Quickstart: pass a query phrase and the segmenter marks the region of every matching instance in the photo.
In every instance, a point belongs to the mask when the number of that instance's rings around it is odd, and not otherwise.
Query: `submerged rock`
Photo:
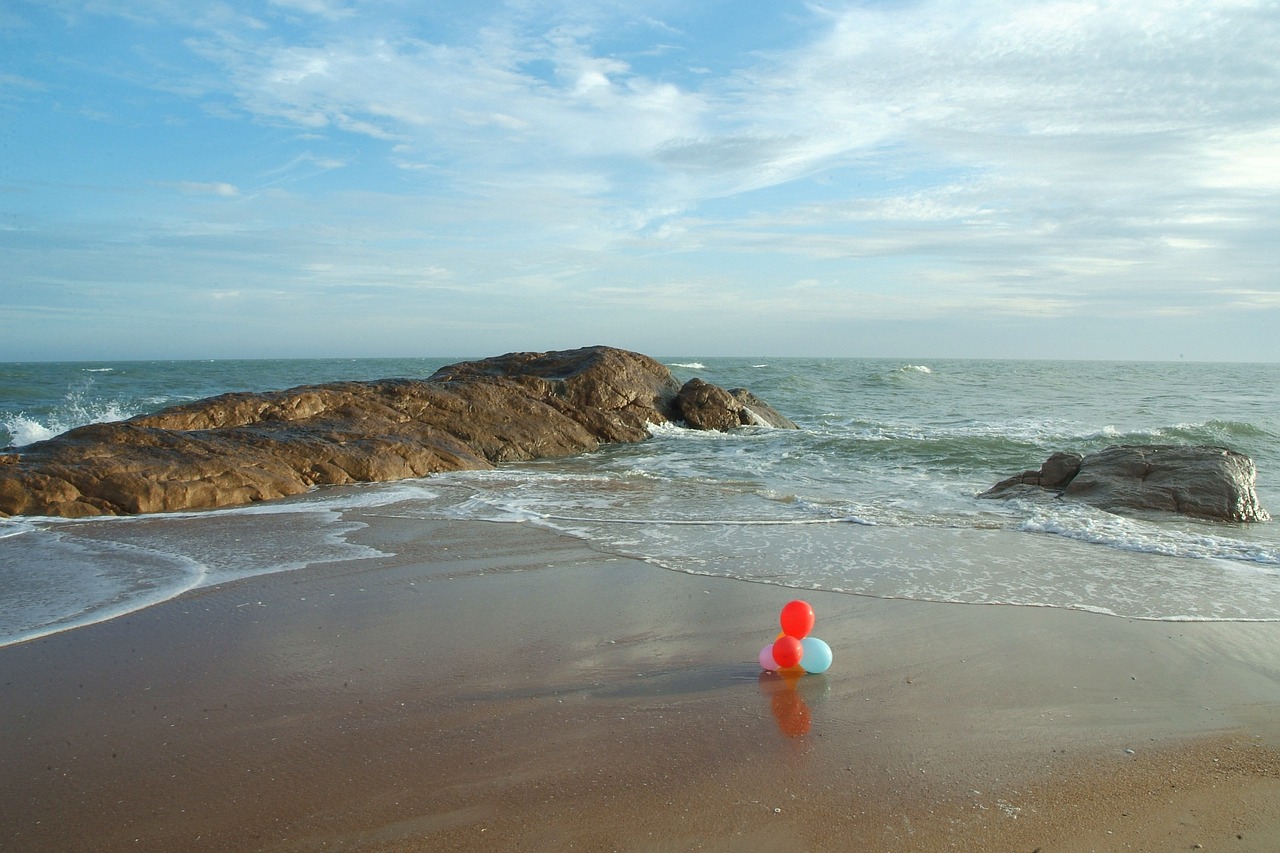
[[[1113,446],[1087,456],[1071,453],[1055,453],[1037,470],[1026,471],[998,483],[979,497],[1005,497],[1026,486],[1053,490],[1064,496],[1113,512],[1131,510],[1168,512],[1207,519],[1238,522],[1269,521],[1270,515],[1260,506],[1256,493],[1256,467],[1251,458],[1232,450],[1216,446],[1140,445]]]
[[[498,463],[575,454],[612,442],[633,442],[649,438],[648,426],[686,418],[675,406],[680,387],[666,366],[646,356],[604,346],[569,351],[512,354],[444,367],[427,380],[393,379],[305,386],[284,391],[226,394],[115,423],[94,424],[0,455],[0,515],[95,516],[129,514],[230,506],[291,495],[322,485],[396,480],[446,471],[489,468]],[[717,389],[751,411],[774,411],[758,400],[745,401]],[[739,422],[702,428],[725,429]]]

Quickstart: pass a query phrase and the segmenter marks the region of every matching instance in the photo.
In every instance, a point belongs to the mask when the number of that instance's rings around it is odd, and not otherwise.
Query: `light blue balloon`
[[[803,638],[801,642],[803,651],[800,665],[807,673],[816,674],[824,672],[831,666],[833,658],[832,650],[826,642],[818,638],[810,636]]]

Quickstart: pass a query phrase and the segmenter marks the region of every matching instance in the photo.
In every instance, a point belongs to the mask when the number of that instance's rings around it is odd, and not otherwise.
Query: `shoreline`
[[[1280,828],[1280,623],[1155,622],[1066,610],[880,599],[685,574],[594,551],[580,541],[526,525],[397,519],[352,511],[349,518],[370,525],[349,538],[396,555],[322,565],[201,589],[122,617],[0,649],[0,681],[4,686],[0,850],[491,850],[506,849],[739,850],[1144,849],[1269,850]],[[815,605],[818,635],[836,652],[829,673],[793,679],[760,674],[755,655],[775,635],[779,607],[797,596]]]

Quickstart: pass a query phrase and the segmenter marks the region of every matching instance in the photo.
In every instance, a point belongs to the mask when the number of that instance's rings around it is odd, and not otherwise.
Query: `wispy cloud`
[[[282,9],[298,11],[332,21],[339,21],[352,18],[357,14],[356,10],[345,4],[331,0],[269,0],[269,4]]]
[[[216,196],[229,198],[238,196],[240,192],[238,188],[230,183],[220,182],[207,182],[180,181],[176,182],[158,182],[159,186],[169,187],[187,195],[200,196]]]
[[[491,4],[349,4],[333,0],[274,0],[252,9],[164,0],[60,2],[55,7],[72,32],[91,34],[95,21],[125,20],[120,52],[57,65],[59,75],[110,67],[108,93],[123,80],[162,99],[171,127],[216,127],[199,166],[148,177],[148,184],[192,196],[187,208],[138,212],[157,219],[153,234],[173,234],[171,218],[198,232],[255,241],[299,291],[375,283],[391,292],[448,292],[454,310],[481,312],[499,285],[539,297],[573,288],[584,305],[660,313],[725,303],[809,323],[817,305],[846,318],[988,317],[1081,318],[1108,311],[1155,318],[1179,312],[1275,311],[1275,227],[1280,209],[1280,9],[1273,0],[1151,0],[1142,4],[1073,0],[759,5],[746,19],[732,3],[510,1]],[[27,109],[56,75],[18,64],[0,80],[0,108]],[[76,106],[115,115],[120,134],[138,119],[117,92]],[[235,213],[217,211],[200,197],[235,199]],[[132,42],[162,38],[164,59]],[[231,242],[217,268],[239,270]],[[218,182],[188,181],[189,174],[216,175]]]
[[[1276,61],[1259,51],[1278,28],[1265,3],[1032,4],[929,2],[899,7],[850,7],[829,13],[829,29],[819,40],[756,58],[725,78],[679,84],[639,70],[594,46],[601,33],[588,27],[516,32],[498,26],[477,31],[469,42],[446,43],[376,32],[352,38],[337,31],[310,45],[227,39],[200,49],[225,65],[239,105],[259,118],[398,141],[400,158],[447,167],[460,162],[521,183],[552,165],[602,177],[588,182],[610,187],[625,206],[648,186],[675,204],[693,208],[700,200],[776,187],[831,168],[928,182],[930,173],[1003,184],[1011,191],[1041,194],[1048,188],[1079,205],[1102,184],[1128,193],[1167,196],[1172,188],[1268,183],[1276,177]],[[652,39],[669,38],[669,30],[654,28]]]

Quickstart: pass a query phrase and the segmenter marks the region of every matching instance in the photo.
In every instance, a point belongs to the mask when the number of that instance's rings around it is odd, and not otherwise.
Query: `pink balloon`
[[[778,666],[773,657],[773,644],[771,643],[762,649],[759,656],[759,662],[762,669],[768,671],[777,671]]]

